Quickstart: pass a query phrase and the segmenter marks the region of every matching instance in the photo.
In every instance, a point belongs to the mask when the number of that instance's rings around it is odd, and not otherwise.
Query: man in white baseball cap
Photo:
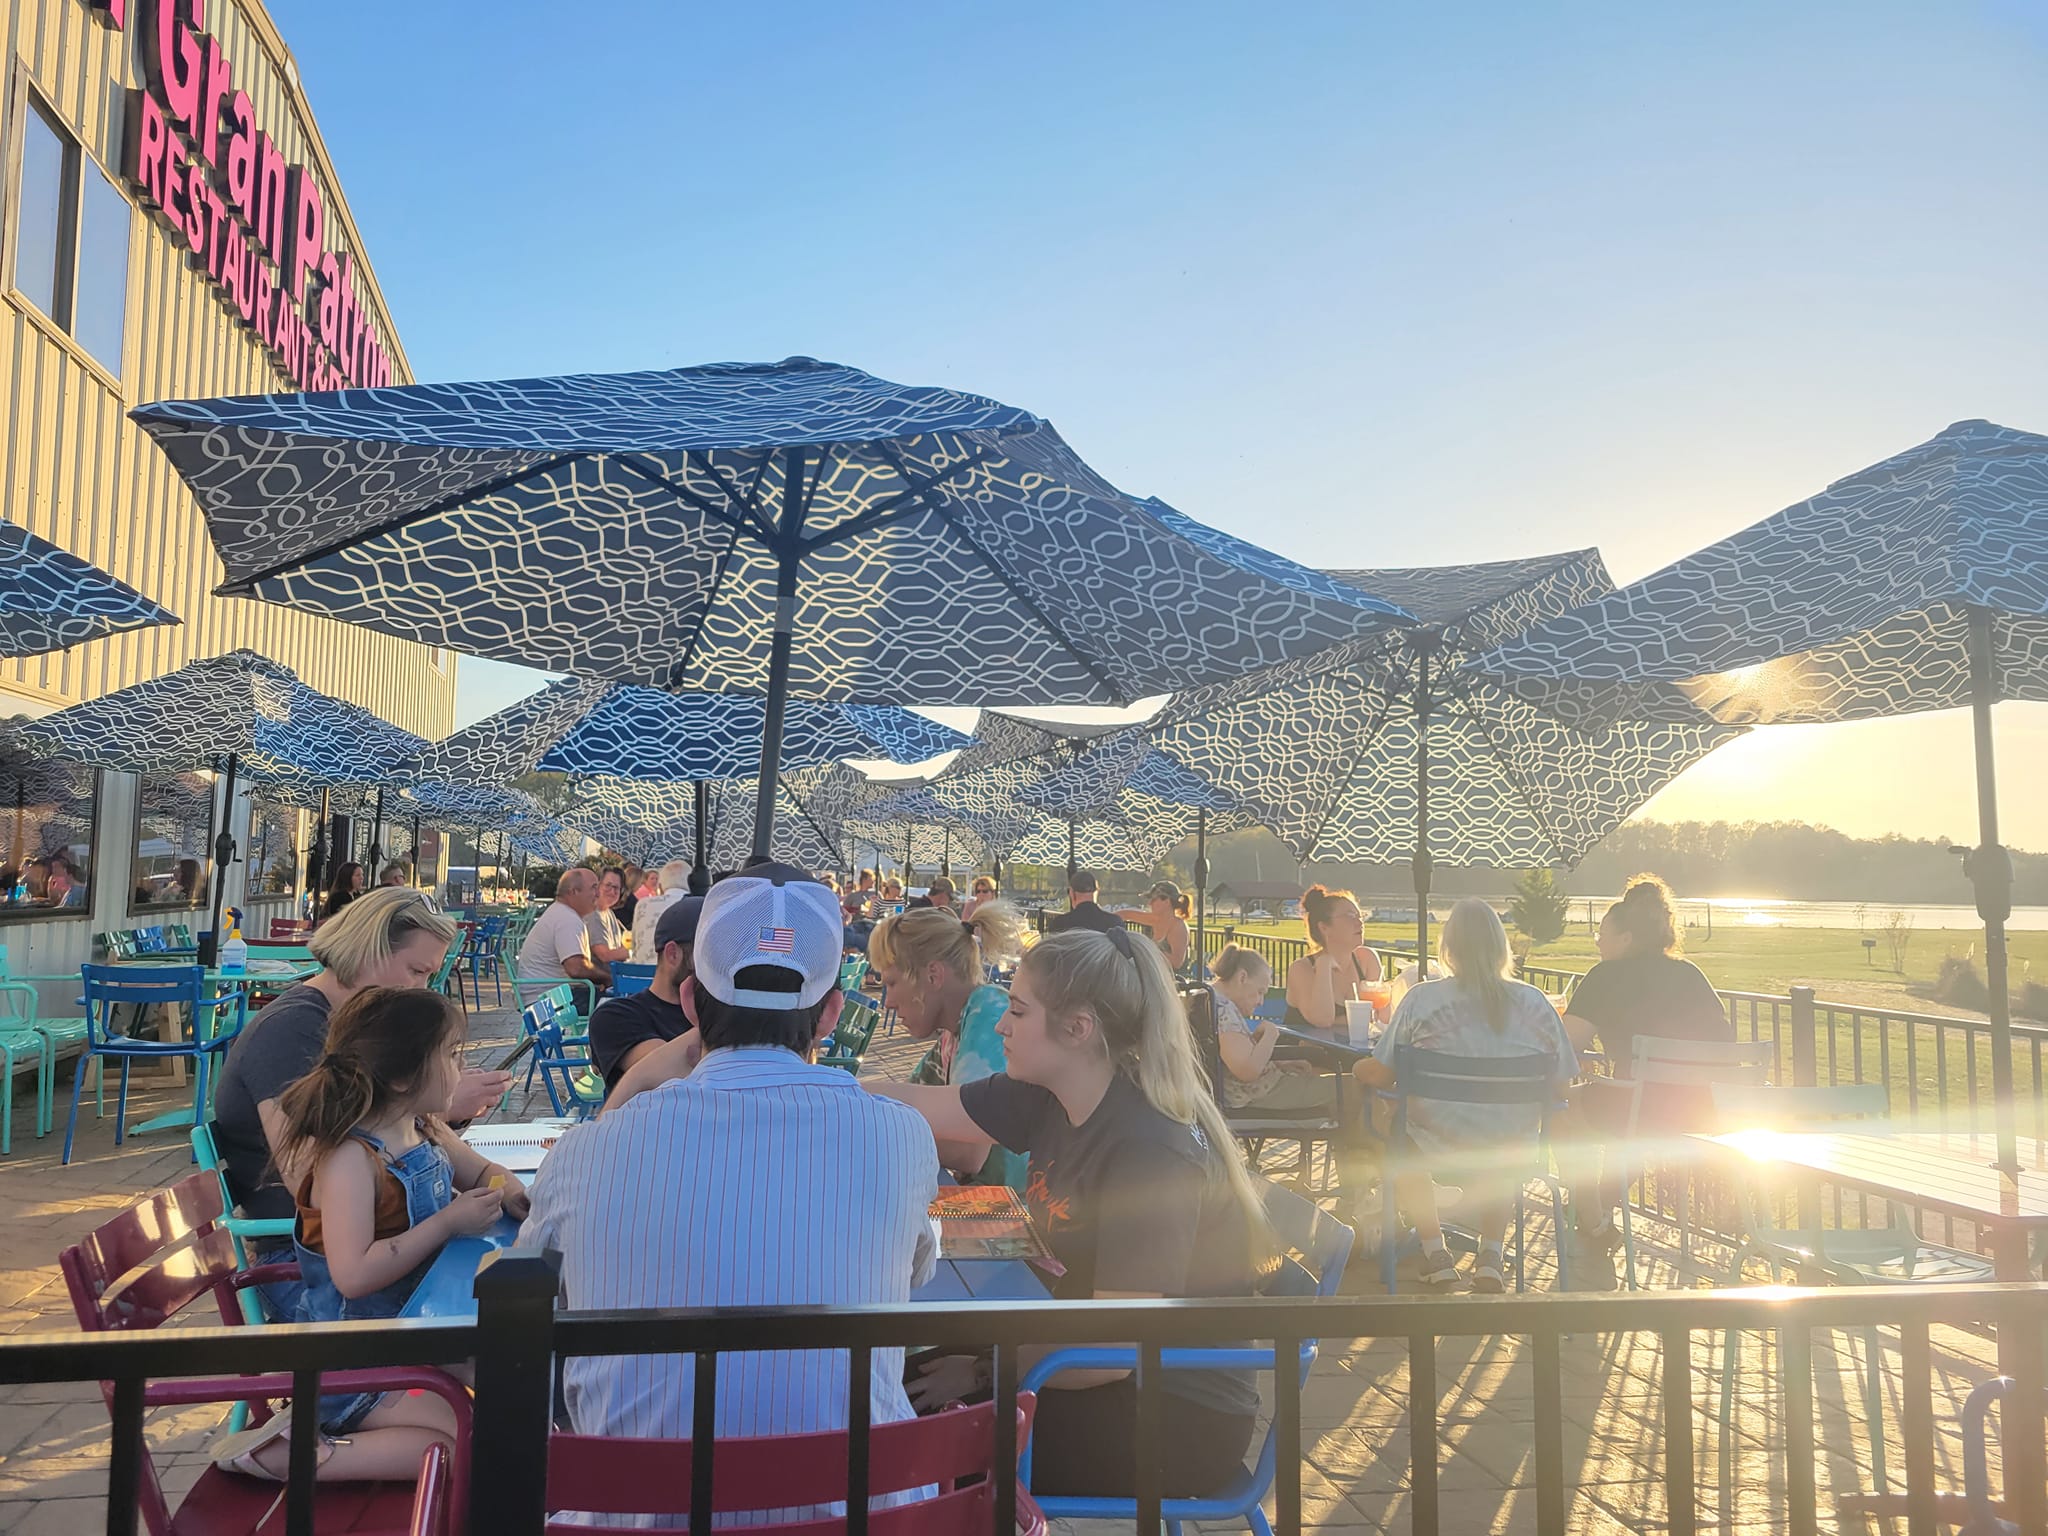
[[[933,1271],[935,1256],[926,1210],[937,1189],[937,1151],[925,1120],[906,1106],[865,1093],[853,1076],[811,1060],[840,1013],[841,912],[836,895],[800,868],[766,863],[716,883],[704,899],[694,942],[695,973],[680,990],[695,1031],[645,1056],[624,1075],[599,1119],[569,1131],[542,1165],[520,1243],[560,1250],[565,1304],[577,1308],[900,1304]],[[731,1356],[720,1372],[717,1432],[722,1436],[781,1434],[846,1427],[847,1352],[786,1351]],[[692,1433],[692,1372],[680,1356],[576,1358],[562,1367],[572,1427],[582,1434],[687,1437]],[[870,1410],[876,1424],[911,1418],[899,1349],[875,1352]],[[837,1167],[862,1170],[855,1186],[835,1185],[824,1173]]]

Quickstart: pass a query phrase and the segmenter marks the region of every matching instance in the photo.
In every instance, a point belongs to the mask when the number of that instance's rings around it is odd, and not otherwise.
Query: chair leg
[[[98,1059],[89,1051],[79,1057],[74,1074],[74,1085],[61,1162],[67,1166],[71,1161],[78,1109],[85,1075],[88,1069],[93,1067]]]
[[[115,1130],[115,1146],[120,1147],[124,1142],[132,1062],[132,1058],[124,1055],[121,1059],[121,1075],[117,1106],[117,1122]]]
[[[1639,1288],[1636,1267],[1636,1256],[1633,1232],[1632,1209],[1629,1197],[1629,1187],[1625,1181],[1622,1188],[1621,1210],[1625,1276],[1627,1289],[1634,1290]]]
[[[1274,1536],[1261,1506],[1254,1505],[1248,1513],[1248,1521],[1255,1536]]]
[[[1870,1447],[1874,1491],[1881,1496],[1889,1491],[1883,1430],[1883,1363],[1882,1342],[1878,1327],[1864,1329],[1866,1437]]]
[[[1739,1330],[1731,1328],[1725,1332],[1724,1338],[1719,1420],[1719,1489],[1724,1510],[1731,1506],[1733,1486],[1734,1454],[1734,1384],[1739,1368]]]
[[[0,1047],[0,1063],[4,1063],[4,1079],[0,1079],[0,1088],[4,1088],[4,1096],[0,1096],[0,1156],[11,1153],[11,1132],[14,1092],[13,1078],[15,1061],[13,1048],[9,1046]]]
[[[94,1067],[96,1098],[96,1113],[98,1118],[105,1119],[105,1058],[96,1058]]]
[[[1558,1288],[1567,1292],[1570,1288],[1569,1252],[1571,1244],[1567,1231],[1567,1209],[1563,1185],[1560,1179],[1551,1182],[1555,1246],[1558,1271]]]
[[[38,1119],[36,1135],[39,1139],[49,1134],[53,1126],[55,1053],[47,1037],[38,1036],[38,1084],[37,1097]]]
[[[1515,1195],[1516,1290],[1518,1294],[1527,1291],[1527,1267],[1525,1189],[1518,1186]]]

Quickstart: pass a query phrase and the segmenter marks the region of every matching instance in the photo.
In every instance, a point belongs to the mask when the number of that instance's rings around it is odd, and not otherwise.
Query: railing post
[[[1805,1087],[1818,1086],[1817,1020],[1813,987],[1793,986],[1789,990],[1793,1080],[1794,1086]]]
[[[501,1249],[484,1259],[473,1286],[478,1308],[469,1518],[464,1529],[504,1536],[541,1536],[544,1532],[549,1431],[552,1405],[552,1321],[560,1283],[560,1256],[555,1250]]]

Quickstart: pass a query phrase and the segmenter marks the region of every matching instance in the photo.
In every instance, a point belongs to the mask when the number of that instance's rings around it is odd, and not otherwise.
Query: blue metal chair
[[[1539,1125],[1534,1157],[1514,1191],[1514,1260],[1517,1292],[1526,1290],[1527,1269],[1525,1189],[1528,1179],[1540,1180],[1551,1190],[1560,1290],[1569,1287],[1567,1227],[1563,1184],[1549,1170],[1549,1120],[1556,1101],[1553,1079],[1557,1067],[1550,1055],[1536,1054],[1508,1057],[1466,1057],[1401,1045],[1395,1052],[1394,1121],[1385,1156],[1380,1237],[1382,1279],[1389,1295],[1397,1293],[1397,1249],[1399,1224],[1394,1210],[1393,1185],[1406,1144],[1408,1105],[1414,1099],[1499,1106],[1534,1105],[1538,1109]],[[1466,1246],[1477,1248],[1477,1238],[1467,1234]]]
[[[500,915],[484,918],[468,937],[464,950],[474,1004],[481,1010],[481,981],[487,975],[493,982],[495,1000],[502,1005],[504,971],[502,953],[507,927],[507,918]]]
[[[62,1161],[71,1161],[79,1100],[87,1070],[95,1058],[118,1059],[122,1068],[115,1137],[116,1146],[123,1144],[131,1065],[136,1060],[191,1060],[195,1072],[194,1124],[204,1119],[211,1102],[211,1072],[214,1059],[226,1051],[247,1019],[247,993],[237,986],[217,991],[198,966],[111,966],[88,964],[81,966],[87,1034],[86,1047],[78,1059]],[[139,1020],[156,1004],[188,1008],[191,1038],[162,1041],[138,1039],[121,1031],[116,1021],[118,1008],[131,1007]],[[221,1029],[218,1016],[224,1010],[232,1011],[231,1027]]]
[[[610,967],[612,976],[612,996],[616,998],[630,996],[648,989],[651,985],[655,969],[654,965],[637,965],[625,962],[616,962]]]
[[[1292,1191],[1257,1180],[1283,1257],[1274,1271],[1261,1280],[1261,1296],[1334,1296],[1338,1291],[1354,1244],[1354,1230]],[[1257,1536],[1273,1536],[1262,1505],[1275,1479],[1279,1449],[1276,1417],[1269,1425],[1257,1457],[1222,1493],[1206,1498],[1172,1498],[1162,1501],[1161,1514],[1168,1536],[1180,1536],[1184,1521],[1243,1520]],[[1041,1392],[1047,1379],[1067,1369],[1138,1369],[1138,1351],[1127,1346],[1060,1349],[1042,1358],[1021,1381],[1019,1392]],[[1272,1347],[1163,1349],[1160,1360],[1164,1369],[1245,1369],[1278,1372]],[[1038,1495],[1032,1495],[1048,1517],[1136,1521],[1136,1499],[1066,1495]],[[1302,1340],[1296,1362],[1297,1386],[1304,1385],[1319,1352],[1319,1340]],[[1030,1487],[1032,1460],[1028,1444],[1019,1466],[1019,1486]]]
[[[578,1119],[587,1118],[602,1102],[604,1093],[602,1080],[596,1076],[587,1037],[568,1038],[563,1034],[558,1018],[549,1018],[535,1027],[533,1053],[545,1089],[556,1116],[565,1115],[565,1104],[574,1110]]]

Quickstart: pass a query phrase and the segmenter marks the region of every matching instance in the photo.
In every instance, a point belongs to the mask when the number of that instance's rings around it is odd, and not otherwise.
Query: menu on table
[[[463,1133],[463,1140],[487,1158],[514,1173],[537,1171],[547,1153],[556,1145],[567,1126],[566,1122],[542,1121],[538,1122],[472,1126]]]
[[[1002,1185],[944,1187],[927,1209],[938,1240],[941,1260],[1014,1260],[1049,1266],[1057,1263],[1031,1219],[1028,1208],[1014,1191]]]

